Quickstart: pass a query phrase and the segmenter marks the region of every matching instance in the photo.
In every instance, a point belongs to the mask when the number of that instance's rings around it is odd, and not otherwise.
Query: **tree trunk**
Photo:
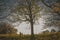
[[[33,26],[34,26],[32,14],[31,7],[29,7],[30,13],[29,18],[30,16],[30,20],[31,32],[31,40],[35,40],[34,35],[34,30]]]
[[[32,7],[31,2],[29,2],[29,11],[30,15],[29,16],[30,20],[29,23],[30,21],[31,31],[31,40],[35,40],[34,35],[34,28],[33,27],[34,25],[33,20],[32,11],[31,7],[32,9],[31,5]]]
[[[31,9],[30,10],[30,20],[31,32],[31,40],[35,40],[34,35],[34,27],[33,29],[34,26],[32,14]]]
[[[32,19],[30,24],[31,26],[31,40],[35,40],[34,35],[34,31]]]

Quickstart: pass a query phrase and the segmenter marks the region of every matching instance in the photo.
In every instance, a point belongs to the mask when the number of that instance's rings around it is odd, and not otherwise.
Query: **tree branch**
[[[49,6],[43,1],[45,0],[41,0],[42,3],[46,6],[50,8],[52,7],[50,6]]]

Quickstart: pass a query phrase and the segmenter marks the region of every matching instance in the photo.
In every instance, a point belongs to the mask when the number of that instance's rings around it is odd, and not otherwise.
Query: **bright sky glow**
[[[18,32],[20,32],[24,34],[30,34],[31,33],[30,29],[30,25],[25,23],[26,22],[24,22],[20,24],[18,28],[17,26]],[[43,27],[44,23],[43,25],[44,21],[41,17],[38,22],[39,22],[39,24],[35,24],[34,27],[34,33],[36,34],[42,32]]]

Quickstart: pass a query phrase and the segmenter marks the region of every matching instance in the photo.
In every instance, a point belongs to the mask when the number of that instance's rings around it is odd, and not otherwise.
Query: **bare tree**
[[[51,29],[51,32],[56,32],[56,30],[55,29]]]
[[[34,37],[34,26],[33,28],[34,24],[35,22],[36,24],[36,22],[40,17],[40,12],[41,8],[40,7],[37,3],[36,0],[20,0],[17,7],[11,12],[14,12],[12,16],[13,18],[11,19],[14,19],[16,21],[25,22],[29,22],[31,27],[31,40],[35,40]]]

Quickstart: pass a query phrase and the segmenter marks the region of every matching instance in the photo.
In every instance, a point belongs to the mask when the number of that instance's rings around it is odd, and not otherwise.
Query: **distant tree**
[[[13,28],[15,27],[10,24],[5,22],[0,22],[0,34],[16,34],[17,33],[17,29]]]
[[[57,31],[60,32],[60,30]]]
[[[46,30],[41,33],[49,33],[49,30]]]
[[[24,37],[23,33],[20,32],[19,36],[20,38],[20,40],[23,40],[21,39],[22,37],[23,35]]]
[[[20,35],[22,35],[24,34],[20,32]]]
[[[51,32],[56,32],[56,30],[55,29],[51,29]]]

